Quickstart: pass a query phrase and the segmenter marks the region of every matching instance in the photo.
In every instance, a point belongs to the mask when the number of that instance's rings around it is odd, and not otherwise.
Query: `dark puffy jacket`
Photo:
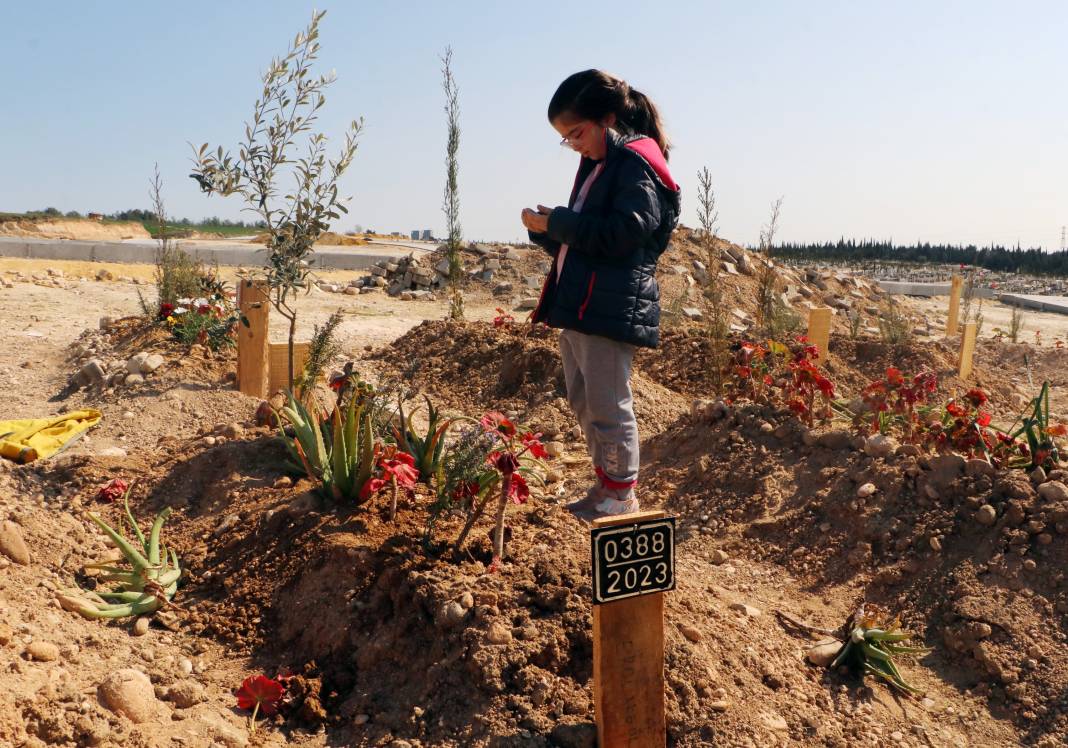
[[[546,249],[555,259],[563,243],[569,246],[559,280],[555,261],[545,281],[532,321],[601,336],[639,346],[656,347],[659,339],[659,290],[655,275],[656,264],[679,220],[680,192],[655,141],[646,137],[621,135],[608,129],[604,169],[592,184],[580,213],[571,209],[580,189],[597,162],[582,157],[568,206],[553,209],[545,233],[530,233],[531,240]]]

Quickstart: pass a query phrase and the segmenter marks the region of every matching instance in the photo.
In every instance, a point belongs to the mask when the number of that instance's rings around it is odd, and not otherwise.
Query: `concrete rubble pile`
[[[351,280],[347,285],[331,282],[320,282],[317,288],[326,292],[353,295],[380,292],[405,300],[433,299],[435,292],[444,289],[448,285],[449,263],[446,249],[443,244],[433,254],[421,256],[414,254],[378,262],[370,270],[369,275]],[[536,297],[549,266],[548,259],[539,263],[536,273],[524,275],[519,262],[527,258],[527,252],[508,245],[495,245],[476,243],[463,248],[461,253],[462,275],[469,282],[491,285],[494,296],[504,296],[526,293]],[[518,302],[521,307],[528,300],[524,298]]]

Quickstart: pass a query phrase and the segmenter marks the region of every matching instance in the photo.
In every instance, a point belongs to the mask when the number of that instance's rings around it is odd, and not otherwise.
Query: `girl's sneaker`
[[[639,512],[639,502],[633,489],[621,490],[602,489],[597,492],[599,500],[591,508],[572,511],[578,519],[591,523],[596,519]]]
[[[569,503],[565,505],[566,509],[573,513],[580,511],[587,511],[593,509],[601,500],[600,492],[602,487],[598,481],[588,489],[585,496],[581,499]]]

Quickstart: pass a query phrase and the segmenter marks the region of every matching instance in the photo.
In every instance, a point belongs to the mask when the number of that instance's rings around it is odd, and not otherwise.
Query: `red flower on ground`
[[[170,316],[173,312],[175,308],[175,305],[165,302],[160,304],[158,312],[158,318],[162,320]]]
[[[238,701],[238,709],[253,709],[253,719],[259,710],[268,715],[274,714],[278,708],[278,703],[284,694],[284,687],[278,682],[263,675],[247,677],[235,694]]]
[[[125,495],[129,487],[127,482],[120,478],[115,478],[110,481],[99,489],[96,495],[96,500],[105,501],[111,503]]]
[[[833,383],[828,378],[821,375],[817,375],[816,384],[822,395],[828,399],[833,399],[835,391]]]
[[[987,396],[980,388],[973,388],[966,393],[965,398],[976,408],[978,408],[985,404],[988,400]]]
[[[528,485],[522,475],[518,473],[513,473],[511,477],[508,496],[515,504],[524,504],[529,498],[530,494]]]
[[[888,367],[886,371],[886,380],[892,385],[899,385],[903,383],[904,379],[902,372],[895,367]]]
[[[516,426],[500,412],[488,412],[481,418],[480,423],[485,431],[498,433],[507,437],[513,437],[516,433]]]
[[[540,434],[536,434],[531,431],[521,437],[523,443],[532,456],[538,459],[549,459],[549,455],[540,441]]]
[[[1064,436],[1068,435],[1068,425],[1061,423],[1049,426],[1046,430],[1047,434],[1051,436]]]
[[[976,418],[976,422],[979,426],[984,428],[989,426],[991,422],[991,414],[986,412],[980,412]]]
[[[501,473],[505,475],[509,475],[515,473],[519,467],[519,462],[515,455],[511,452],[507,451],[499,452],[495,451],[490,454],[487,459],[489,463]]]
[[[418,479],[419,475],[415,465],[413,456],[405,452],[398,451],[393,447],[387,449],[380,459],[379,464],[383,471],[385,478],[394,478],[399,486],[406,487],[414,486]]]
[[[366,501],[389,483],[389,479],[379,478],[370,478],[364,485],[360,491],[359,497],[361,502]]]
[[[962,406],[952,400],[946,404],[946,411],[956,417],[963,417],[967,415],[967,410]]]

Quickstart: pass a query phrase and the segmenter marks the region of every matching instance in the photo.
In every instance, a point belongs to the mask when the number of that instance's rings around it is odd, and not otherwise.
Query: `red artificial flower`
[[[523,443],[532,456],[538,459],[549,459],[549,455],[540,441],[540,434],[536,434],[532,432],[527,432],[522,438]]]
[[[744,366],[736,367],[736,372],[739,377],[744,378],[749,378],[752,372],[750,367]]]
[[[488,457],[488,462],[501,473],[505,475],[509,475],[514,473],[518,470],[519,464],[515,455],[509,451],[494,451]]]
[[[516,435],[516,426],[500,412],[488,412],[481,418],[480,423],[484,430],[488,432],[494,432],[509,437]]]
[[[202,304],[197,308],[197,313],[202,315],[207,314],[211,314],[213,311],[213,307],[208,304]]]
[[[984,428],[990,425],[991,421],[991,414],[987,412],[980,412],[976,418],[976,422],[979,426]]]
[[[495,317],[493,321],[495,327],[501,327],[509,325],[515,322],[515,318],[504,310],[500,308],[497,308],[498,316]]]
[[[158,318],[162,320],[168,317],[174,312],[175,306],[170,303],[164,302],[160,304],[158,312]]]
[[[1064,436],[1068,435],[1068,424],[1060,423],[1049,426],[1046,430],[1046,433],[1051,436]]]
[[[530,494],[528,485],[522,475],[518,473],[513,473],[510,480],[508,496],[515,504],[523,504],[528,500]]]
[[[988,398],[986,394],[979,388],[973,388],[966,393],[965,398],[976,408],[980,407],[987,402]]]
[[[967,413],[965,408],[952,400],[946,404],[946,411],[951,415],[958,417],[964,417]]]
[[[261,711],[268,716],[277,712],[278,704],[282,697],[284,692],[282,684],[263,675],[247,677],[235,694],[238,701],[238,708],[247,710],[252,709],[254,713]]]
[[[341,374],[337,374],[331,377],[329,381],[329,387],[336,392],[340,392],[345,385],[349,375],[342,373]]]
[[[463,503],[467,499],[477,497],[481,489],[481,484],[477,481],[462,482],[453,489],[452,496],[453,500]]]
[[[361,502],[366,501],[390,482],[386,479],[382,478],[369,478],[360,490],[359,497]]]
[[[826,398],[831,400],[834,396],[834,385],[828,378],[821,375],[817,375],[816,384],[821,393]]]
[[[99,489],[96,495],[96,499],[110,503],[124,496],[129,488],[128,483],[124,480],[120,478],[115,478],[110,481]]]
[[[809,409],[803,401],[799,399],[793,399],[788,404],[789,408],[802,417],[808,413]]]
[[[395,479],[398,485],[404,487],[414,486],[418,479],[419,475],[415,465],[413,456],[403,451],[397,451],[395,447],[389,447],[380,459],[379,464],[386,478]]]
[[[898,385],[904,382],[902,371],[894,367],[888,367],[886,370],[886,378],[889,383],[893,385]]]
[[[768,374],[764,374],[763,381],[766,386],[772,386],[774,382],[772,377]]]

